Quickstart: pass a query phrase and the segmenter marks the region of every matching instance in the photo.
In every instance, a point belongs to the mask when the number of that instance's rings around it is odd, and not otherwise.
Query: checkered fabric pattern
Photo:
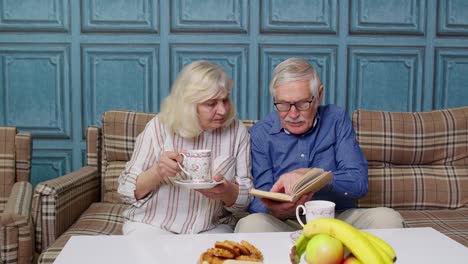
[[[101,129],[96,127],[89,127],[86,132],[87,144],[87,166],[58,178],[40,183],[36,187],[34,191],[33,198],[32,213],[34,221],[35,233],[35,249],[38,254],[49,246],[78,219],[83,212],[93,203],[99,201],[100,193],[100,184],[101,180],[98,167],[100,163],[101,151]]]
[[[106,111],[102,119],[103,128],[89,127],[87,131],[87,166],[77,171],[52,180],[41,183],[36,187],[33,199],[33,213],[35,221],[36,235],[36,252],[42,252],[38,259],[38,263],[53,263],[56,258],[66,243],[72,235],[120,235],[123,222],[122,213],[128,205],[123,204],[117,192],[118,184],[118,178],[132,154],[136,138],[155,115],[154,113],[142,113],[126,111]],[[254,124],[256,120],[245,120],[244,124],[248,127]]]
[[[125,111],[108,111],[102,117],[103,128],[91,127],[87,129],[87,166],[79,170],[55,179],[41,183],[35,189],[33,203],[36,232],[36,252],[45,251],[39,256],[38,263],[52,263],[70,237],[74,235],[99,235],[106,234],[110,235],[121,234],[121,226],[123,222],[122,213],[127,206],[122,203],[117,192],[118,178],[126,163],[131,158],[136,137],[144,128],[147,122],[153,118],[156,114],[140,113]]]
[[[16,180],[15,161],[15,145],[16,127],[1,127],[0,131],[0,186],[1,208],[3,208],[10,194],[12,187]]]
[[[243,123],[247,129],[249,129],[258,121],[256,120],[242,120]]]
[[[405,220],[405,227],[415,228],[416,227],[431,227],[435,229],[456,241],[468,247],[468,208],[462,208],[455,210],[398,210],[399,212]]]
[[[106,203],[93,203],[82,215],[76,223],[74,224],[49,247],[39,256],[38,263],[53,263],[56,258],[71,236],[82,235],[122,235],[122,227],[124,220],[122,216],[123,211],[126,209],[126,205]]]
[[[127,161],[129,161],[132,155],[136,138],[144,129],[146,125],[151,119],[155,117],[155,114],[123,111],[107,111],[103,116],[102,122],[103,124],[103,149],[102,172],[103,178],[102,187],[103,201],[113,203],[122,203],[120,196],[117,192],[118,184],[118,178],[124,168]]]
[[[27,133],[17,133],[16,127],[0,127],[0,229],[0,263],[30,263],[33,256],[33,230],[32,219],[30,214],[31,208],[32,187],[29,182],[31,170],[31,155],[32,143],[31,134]]]
[[[468,246],[468,221],[460,222],[460,216],[466,213],[468,206],[468,107],[459,108],[425,112],[416,112],[408,113],[358,110],[353,113],[353,125],[356,131],[357,139],[369,164],[368,170],[369,178],[369,191],[365,198],[358,201],[358,207],[375,207],[382,206],[391,207],[400,211],[405,218],[406,225],[410,227],[421,226],[431,226]],[[444,223],[445,227],[441,228],[440,223]]]

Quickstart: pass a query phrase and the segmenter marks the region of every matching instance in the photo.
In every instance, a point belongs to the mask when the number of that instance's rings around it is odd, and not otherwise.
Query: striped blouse
[[[180,137],[170,132],[156,115],[146,126],[143,132],[137,137],[133,154],[131,160],[127,162],[125,169],[119,177],[119,185],[118,190],[124,202],[132,205],[123,213],[127,220],[149,224],[171,232],[183,234],[192,233],[197,233],[212,229],[219,224],[235,224],[233,213],[245,211],[250,203],[251,198],[248,192],[252,185],[250,153],[250,139],[248,131],[240,120],[235,120],[230,126],[204,132],[198,137],[189,139]],[[184,178],[182,173],[170,178],[165,178],[159,188],[142,199],[136,201],[135,194],[137,176],[148,169],[159,160],[162,151],[179,151],[192,149],[212,149],[212,175],[222,174],[225,179],[239,184],[239,194],[235,203],[229,207],[224,206],[223,201],[210,199],[198,192],[187,188],[180,187],[173,183],[174,178]]]

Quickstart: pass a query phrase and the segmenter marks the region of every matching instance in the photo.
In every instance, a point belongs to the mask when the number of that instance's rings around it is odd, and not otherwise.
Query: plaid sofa
[[[66,175],[38,184],[34,190],[33,201],[33,214],[35,229],[36,253],[40,254],[38,258],[38,263],[53,263],[55,259],[71,236],[80,235],[122,235],[122,225],[124,221],[122,213],[128,206],[121,201],[117,192],[119,176],[133,152],[135,140],[138,135],[156,114],[124,111],[106,111],[102,118],[102,128],[92,127],[87,128],[87,166]],[[252,125],[254,121],[244,121],[247,126]]]
[[[369,164],[368,168],[369,178],[369,191],[365,198],[358,201],[359,207],[373,207],[384,206],[396,209],[404,218],[406,227],[432,227],[468,247],[468,107],[427,112],[417,112],[409,113],[357,110],[353,114],[353,125],[356,131],[358,141]]]
[[[360,207],[388,206],[399,210],[405,219],[405,225],[409,227],[431,226],[467,246],[468,192],[461,191],[468,188],[467,154],[468,148],[468,108],[450,110],[425,113],[398,113],[376,112],[360,110],[353,113],[353,124],[356,129],[358,139],[369,162],[369,194],[358,202]],[[117,179],[132,154],[136,136],[142,131],[154,114],[123,111],[109,111],[103,114],[102,128],[92,127],[87,128],[87,165],[79,170],[55,179],[38,184],[35,189],[33,199],[33,216],[36,234],[36,252],[41,253],[37,263],[52,263],[72,235],[120,235],[123,222],[122,213],[128,205],[121,202],[117,193]],[[256,120],[242,120],[247,127],[252,126]]]
[[[31,263],[33,256],[33,230],[32,219],[30,213],[31,209],[32,187],[30,183],[32,139],[30,133],[17,133],[16,127],[0,127],[0,263]]]

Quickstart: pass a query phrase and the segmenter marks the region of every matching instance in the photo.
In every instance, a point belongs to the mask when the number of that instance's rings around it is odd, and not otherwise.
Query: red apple
[[[317,234],[311,238],[307,245],[306,252],[306,258],[307,263],[312,264],[340,264],[343,260],[344,253],[344,249],[342,243],[338,240],[331,236],[326,234]]]
[[[353,256],[347,256],[349,257],[345,258],[342,264],[361,264],[361,263],[358,259]]]

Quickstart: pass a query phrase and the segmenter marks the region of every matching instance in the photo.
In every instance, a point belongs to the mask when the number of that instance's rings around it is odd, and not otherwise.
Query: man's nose
[[[288,112],[288,116],[289,116],[294,119],[295,119],[300,116],[300,111],[298,111],[295,105],[291,105],[291,107],[289,111]]]

